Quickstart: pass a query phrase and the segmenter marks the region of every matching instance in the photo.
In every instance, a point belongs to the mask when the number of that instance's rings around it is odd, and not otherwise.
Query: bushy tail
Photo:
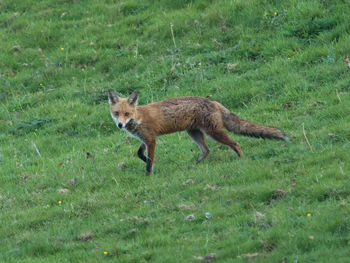
[[[237,134],[254,137],[260,138],[275,139],[279,140],[290,141],[283,131],[275,127],[263,126],[244,120],[240,118],[234,114],[228,111],[223,111],[223,119],[224,125],[226,129]]]

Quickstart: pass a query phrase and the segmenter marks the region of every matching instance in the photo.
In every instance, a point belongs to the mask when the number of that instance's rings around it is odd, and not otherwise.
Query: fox
[[[200,164],[208,155],[210,150],[205,141],[205,134],[216,141],[229,147],[240,157],[244,155],[238,143],[231,139],[224,129],[236,134],[260,138],[291,141],[280,128],[259,125],[240,118],[218,102],[210,100],[206,98],[191,96],[170,98],[138,107],[138,91],[134,91],[126,98],[119,97],[114,90],[108,90],[108,96],[111,116],[117,127],[125,131],[140,141],[141,144],[137,152],[137,156],[146,163],[146,175],[150,175],[153,170],[156,142],[156,138],[161,135],[168,134],[176,132],[185,131],[198,146],[201,153],[195,164]],[[147,156],[144,154],[147,150]]]

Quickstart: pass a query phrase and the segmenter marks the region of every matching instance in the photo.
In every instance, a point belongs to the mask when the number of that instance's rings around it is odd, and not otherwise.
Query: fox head
[[[134,118],[138,99],[138,93],[139,92],[135,91],[127,98],[120,98],[113,90],[109,90],[108,92],[108,96],[110,107],[110,111],[112,118],[115,122],[118,128],[125,128],[128,122]]]

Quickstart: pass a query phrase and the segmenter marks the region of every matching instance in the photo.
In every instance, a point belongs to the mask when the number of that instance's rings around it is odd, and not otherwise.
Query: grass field
[[[350,167],[350,9],[348,0],[296,0],[278,1],[256,0],[209,1],[171,0],[146,1],[50,0],[0,0],[0,239],[0,262],[196,262],[210,253],[215,253],[217,262],[350,262]],[[158,138],[154,175],[145,177],[145,164],[135,156],[140,143],[116,128],[110,116],[106,92],[112,88],[124,97],[135,89],[140,92],[139,105],[175,96],[204,96],[219,101],[240,117],[260,124],[280,127],[293,140],[289,143],[232,135],[246,154],[241,158],[227,148],[209,140],[210,155],[202,164],[194,165],[200,151],[184,132]],[[188,215],[194,215],[193,220],[184,220]],[[204,216],[207,211],[213,216],[208,219]]]

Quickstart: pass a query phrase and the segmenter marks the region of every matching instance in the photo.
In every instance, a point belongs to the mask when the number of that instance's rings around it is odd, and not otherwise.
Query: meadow
[[[270,0],[171,1],[111,0],[0,0],[0,240],[0,262],[211,262],[349,262],[350,252],[350,61],[350,9],[348,0]],[[128,96],[134,89],[139,91],[139,105],[177,96],[202,96],[218,101],[240,117],[259,124],[280,127],[291,139],[290,143],[231,135],[241,146],[245,156],[239,158],[228,148],[208,139],[211,153],[204,162],[194,165],[200,151],[185,132],[158,137],[154,174],[145,177],[145,165],[137,156],[138,142],[116,127],[110,116],[107,95],[107,89],[113,89],[123,96]]]

